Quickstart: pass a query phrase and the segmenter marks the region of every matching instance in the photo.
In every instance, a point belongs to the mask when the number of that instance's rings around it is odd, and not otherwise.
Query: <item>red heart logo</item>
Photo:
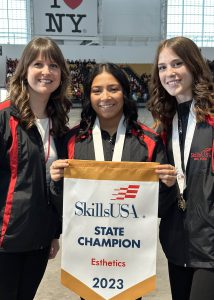
[[[76,8],[81,4],[83,0],[64,0],[64,1],[70,8],[75,9]]]

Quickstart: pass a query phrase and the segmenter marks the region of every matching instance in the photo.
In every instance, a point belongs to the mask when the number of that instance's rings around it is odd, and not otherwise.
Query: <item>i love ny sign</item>
[[[34,26],[34,35],[44,35],[53,36],[58,39],[68,39],[73,36],[97,36],[98,21],[97,0],[91,0],[89,1],[83,0],[32,0],[33,2]]]

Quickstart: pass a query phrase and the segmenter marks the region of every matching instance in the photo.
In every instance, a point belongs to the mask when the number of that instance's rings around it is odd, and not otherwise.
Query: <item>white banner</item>
[[[35,36],[48,36],[53,37],[59,39],[67,39],[79,36],[83,37],[93,37],[97,36],[98,13],[97,8],[97,0],[44,0],[33,0],[33,19],[34,21],[33,32]]]
[[[88,300],[105,299],[135,299],[147,293],[155,288],[156,266],[158,194],[159,188],[158,178],[154,171],[156,163],[148,163],[110,162],[81,161],[73,160],[65,174],[64,186],[62,252],[62,283],[81,296]]]

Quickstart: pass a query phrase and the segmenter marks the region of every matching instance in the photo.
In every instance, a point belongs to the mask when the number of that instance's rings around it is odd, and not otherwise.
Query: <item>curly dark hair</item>
[[[147,104],[148,109],[150,110],[154,118],[166,129],[171,123],[176,110],[177,102],[175,97],[170,95],[163,87],[160,81],[158,66],[158,61],[160,53],[164,48],[169,48],[181,58],[193,76],[193,85],[192,87],[193,97],[195,101],[195,108],[196,117],[198,122],[203,122],[208,114],[214,114],[214,86],[212,80],[212,74],[198,47],[191,39],[181,36],[162,41],[158,47],[153,67],[151,79],[149,88],[150,92],[150,98]]]
[[[112,63],[101,63],[95,65],[90,71],[84,85],[84,92],[83,109],[81,114],[81,118],[79,135],[85,135],[93,127],[96,117],[96,113],[92,107],[90,97],[91,99],[91,88],[93,81],[97,75],[102,74],[100,73],[106,72],[114,76],[121,85],[123,94],[124,100],[123,112],[125,117],[125,121],[127,122],[127,126],[131,126],[138,131],[142,129],[137,122],[138,117],[138,113],[136,104],[130,97],[130,84],[127,76],[123,70],[117,65]]]
[[[62,136],[68,129],[67,124],[69,120],[68,113],[71,107],[71,102],[69,101],[70,73],[67,64],[59,47],[51,38],[36,37],[30,41],[25,48],[19,61],[14,74],[10,80],[9,85],[8,99],[17,107],[20,115],[20,123],[28,129],[34,125],[35,121],[35,116],[32,111],[30,106],[29,99],[28,84],[26,79],[29,65],[41,54],[46,59],[56,62],[61,70],[61,84],[51,95],[47,105],[47,116],[52,119],[52,135]]]

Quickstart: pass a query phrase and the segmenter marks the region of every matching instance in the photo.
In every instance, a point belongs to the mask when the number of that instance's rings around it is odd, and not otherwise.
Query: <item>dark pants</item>
[[[214,300],[214,269],[203,269],[187,268],[168,263],[169,274],[171,290],[173,300],[203,300],[201,299],[208,300]]]
[[[51,249],[47,248],[45,249],[28,252],[18,253],[4,253],[0,252],[0,300],[32,300],[36,293],[37,289],[44,274],[47,264],[50,250]]]

